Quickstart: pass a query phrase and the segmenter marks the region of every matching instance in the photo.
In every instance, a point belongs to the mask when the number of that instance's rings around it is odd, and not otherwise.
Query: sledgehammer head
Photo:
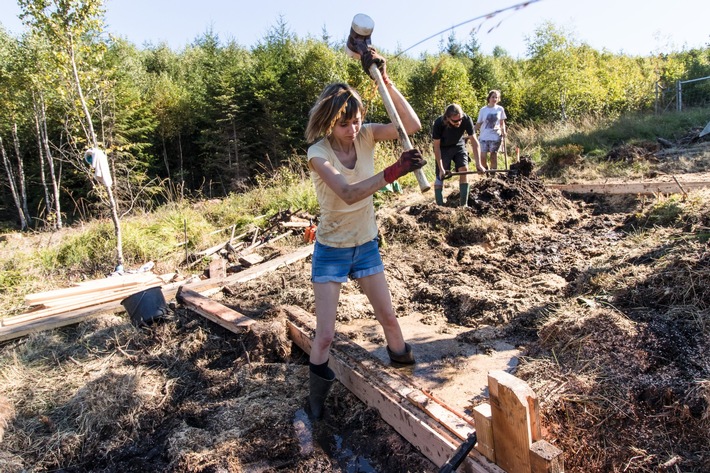
[[[371,43],[370,37],[374,27],[374,21],[368,16],[364,14],[357,14],[353,19],[349,36],[345,48],[348,55],[359,60],[361,54],[363,54]]]

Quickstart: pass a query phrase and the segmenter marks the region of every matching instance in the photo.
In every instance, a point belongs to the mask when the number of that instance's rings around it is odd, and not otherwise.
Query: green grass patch
[[[581,148],[578,154],[584,160],[577,160],[575,165],[584,167],[590,165],[597,167],[596,173],[598,178],[611,177],[623,177],[644,173],[647,169],[647,165],[631,162],[619,165],[605,163],[603,158],[616,146],[623,144],[646,147],[656,142],[657,138],[663,138],[673,142],[682,139],[694,130],[701,130],[710,120],[710,111],[706,107],[656,115],[629,114],[611,118],[602,118],[588,117],[568,122],[516,124],[509,127],[510,132],[508,140],[509,148],[519,147],[522,155],[530,155],[543,173],[552,177],[564,176],[569,166],[570,157]]]

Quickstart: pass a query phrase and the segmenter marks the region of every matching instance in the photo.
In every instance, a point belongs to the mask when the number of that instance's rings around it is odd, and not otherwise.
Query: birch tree
[[[78,155],[81,148],[98,149],[100,144],[95,129],[90,107],[90,98],[86,97],[84,90],[84,82],[90,80],[92,72],[90,65],[100,66],[105,45],[98,39],[103,32],[104,9],[102,0],[17,0],[23,12],[19,15],[35,34],[47,40],[53,54],[57,70],[64,77],[66,84],[63,93],[67,110],[73,112],[78,106],[79,112],[76,117],[84,136],[80,136],[67,129],[68,138],[74,143],[75,148],[74,152]],[[117,249],[117,269],[123,266],[122,238],[117,205],[110,185],[105,186],[115,230]],[[74,161],[75,166],[83,162],[81,158]],[[80,66],[86,67],[81,71]]]
[[[16,41],[9,37],[3,29],[0,34],[0,145],[3,163],[5,169],[9,187],[18,212],[21,230],[26,230],[31,222],[27,201],[27,196],[23,155],[21,151],[18,133],[18,122],[21,118],[23,87],[17,72],[20,52]],[[10,135],[15,158],[13,162],[2,140],[2,134]]]

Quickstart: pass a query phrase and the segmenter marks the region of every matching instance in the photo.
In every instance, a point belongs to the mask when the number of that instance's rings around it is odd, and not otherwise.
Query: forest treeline
[[[15,38],[0,26],[0,152],[3,158],[1,219],[10,228],[60,227],[75,220],[108,215],[106,189],[96,181],[83,155],[89,147],[105,149],[114,179],[115,206],[119,215],[184,196],[221,196],[250,187],[258,176],[270,173],[306,152],[304,132],[309,110],[326,83],[344,81],[358,88],[368,106],[368,121],[388,120],[376,90],[357,62],[343,54],[343,39],[335,40],[325,31],[318,37],[301,38],[291,32],[286,19],[280,19],[258,43],[250,47],[223,40],[209,30],[179,51],[162,44],[138,46],[105,33],[103,0],[19,0],[26,32]],[[490,55],[482,53],[474,33],[461,42],[453,33],[440,43],[439,52],[414,58],[394,51],[379,51],[388,57],[388,74],[409,99],[425,126],[412,141],[427,144],[428,126],[449,102],[459,102],[467,113],[475,116],[490,89],[500,89],[511,127],[522,123],[575,119],[587,116],[616,117],[629,112],[657,112],[674,108],[676,81],[710,76],[710,47],[640,57],[595,50],[553,23],[543,23],[528,40],[526,57],[514,58],[499,47]],[[684,89],[683,106],[704,106],[710,102],[710,81],[700,81]]]

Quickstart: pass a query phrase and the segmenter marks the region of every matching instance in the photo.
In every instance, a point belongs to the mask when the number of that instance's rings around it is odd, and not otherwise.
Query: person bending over
[[[479,144],[474,131],[473,119],[464,113],[460,105],[456,104],[449,104],[442,115],[435,120],[432,126],[432,133],[433,147],[436,163],[437,172],[434,186],[435,198],[437,205],[444,205],[443,196],[443,183],[446,173],[450,171],[452,161],[456,172],[467,172],[469,156],[466,149],[466,140],[463,135],[466,134],[471,147],[478,171],[482,170],[480,163]],[[460,206],[467,206],[470,187],[468,176],[464,174],[459,177],[460,197]]]

